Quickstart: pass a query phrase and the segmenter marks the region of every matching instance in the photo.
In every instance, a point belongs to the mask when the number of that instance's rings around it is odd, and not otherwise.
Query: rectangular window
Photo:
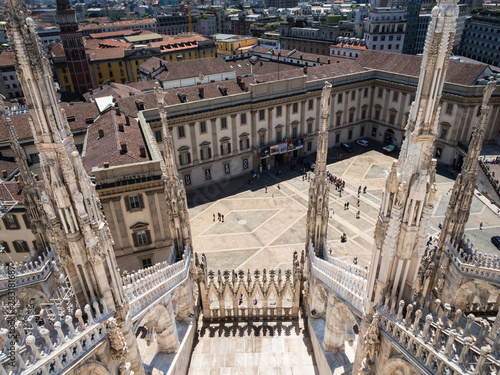
[[[201,121],[200,124],[200,133],[203,134],[207,132],[206,123],[205,121]]]
[[[309,122],[307,125],[307,131],[308,133],[312,133],[312,124],[313,126],[312,122]]]
[[[151,267],[152,267],[152,262],[151,258],[146,258],[148,259],[142,259],[142,268],[145,269]]]
[[[351,130],[349,130],[348,135],[348,140],[351,140],[352,139],[353,131]]]
[[[446,110],[446,114],[451,115],[453,112],[453,104],[449,103],[447,103]]]
[[[277,108],[276,106],[276,117],[281,117],[282,115],[282,106],[278,106]]]
[[[342,103],[343,98],[343,94],[341,93],[339,93],[337,99],[337,101],[339,104]]]
[[[308,152],[312,150],[312,142],[310,142],[312,141],[308,142],[307,146],[307,150]]]
[[[440,138],[445,139],[446,139],[447,133],[447,128],[443,128],[442,127],[441,132]]]
[[[265,120],[265,110],[259,110],[259,121],[261,121]]]
[[[380,116],[380,110],[376,110],[375,113],[375,120],[379,120]]]
[[[440,159],[442,153],[442,149],[441,148],[437,148],[435,153],[435,157],[438,159]]]
[[[308,102],[308,110],[313,110],[314,106],[314,100],[312,99],[311,98]]]
[[[377,133],[377,129],[378,128],[374,127],[372,129],[372,136],[375,137],[376,137]]]
[[[365,99],[368,95],[368,88],[364,88],[364,94],[363,95]]]
[[[136,194],[132,195],[129,195],[126,199],[127,209],[128,211],[133,210],[135,210],[143,208],[143,203],[142,194]]]
[[[336,126],[340,126],[341,124],[341,115],[337,115],[336,118]]]
[[[201,156],[201,160],[206,160],[211,158],[211,148],[209,147],[205,147],[200,150]]]
[[[396,102],[398,101],[398,96],[399,92],[395,91],[393,93],[393,101]]]
[[[338,132],[335,137],[335,142],[337,145],[340,141],[340,135]]]
[[[355,100],[356,91],[354,89],[351,93],[351,100]]]
[[[349,115],[349,121],[351,124],[354,120],[354,112],[350,112]]]
[[[364,135],[365,129],[364,125],[362,128],[361,126],[360,133],[360,137],[363,137]]]
[[[162,142],[162,130],[156,130],[155,132],[155,136],[156,142]]]
[[[220,145],[221,153],[221,155],[226,155],[230,153],[231,151],[231,143],[229,142],[225,142]]]
[[[363,120],[366,119],[366,109],[362,109],[361,115],[361,119]]]
[[[29,229],[31,228],[31,225],[26,214],[23,214],[22,217],[26,228]]]
[[[259,143],[260,147],[263,147],[265,144],[265,134],[260,134],[259,137]]]
[[[137,231],[132,233],[134,245],[136,247],[142,246],[146,245],[151,244],[151,235],[149,230],[140,230],[142,231]]]
[[[10,249],[8,243],[4,241],[0,241],[0,253],[3,252],[10,253]]]
[[[243,138],[245,139],[240,139],[240,150],[245,150],[249,148],[249,138]]]
[[[14,248],[16,252],[29,252],[28,242],[20,240],[18,241],[13,241]]]
[[[294,114],[298,112],[298,103],[293,103],[292,108],[292,113],[294,113]]]
[[[20,229],[20,227],[16,216],[12,214],[7,214],[2,218],[6,229],[12,230],[16,229]]]
[[[292,139],[296,139],[298,136],[298,126],[297,128],[296,126],[292,128]]]
[[[241,125],[245,125],[247,123],[246,114],[247,113],[242,113],[240,116]]]
[[[395,120],[395,115],[391,113],[390,115],[389,122],[390,124],[394,124]]]
[[[222,119],[221,117],[221,129],[227,129],[227,120],[224,116]]]
[[[282,132],[281,130],[277,130],[276,134],[276,138],[277,142],[281,142],[282,140]]]
[[[415,95],[411,95],[410,98],[410,104],[409,102],[410,106],[415,100]]]
[[[378,93],[378,98],[382,98],[383,96],[383,88],[379,88]]]
[[[185,130],[183,125],[182,125],[178,127],[178,138],[184,138],[185,136]]]
[[[191,161],[190,152],[181,152],[179,155],[180,166],[181,165],[185,165],[191,163]]]

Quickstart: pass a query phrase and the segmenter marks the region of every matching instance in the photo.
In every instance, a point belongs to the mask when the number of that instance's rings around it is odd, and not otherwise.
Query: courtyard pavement
[[[209,268],[220,269],[291,268],[293,250],[300,252],[304,249],[309,182],[289,166],[281,166],[282,175],[276,176],[276,169],[264,172],[249,185],[248,179],[251,175],[209,185],[188,192],[188,197],[194,252],[206,254]],[[331,184],[329,207],[331,213],[328,231],[328,243],[334,256],[350,262],[357,255],[359,265],[366,266],[370,261],[373,245],[374,228],[379,210],[386,175],[396,154],[386,155],[381,152],[381,147],[364,149],[355,145],[355,153],[347,154],[337,149],[330,149],[328,160],[328,171],[346,181],[346,186],[341,197]],[[466,233],[481,252],[500,253],[490,242],[491,235],[500,235],[500,218],[495,207],[482,201],[480,196],[474,196]],[[436,202],[429,228],[429,235],[439,234],[439,225],[444,219],[450,192],[454,182],[451,170],[438,167]],[[357,205],[358,186],[367,186],[366,194],[361,193],[359,209]],[[340,237],[343,232],[347,234],[347,243],[341,243]],[[224,214],[224,222],[218,222],[218,213]],[[350,203],[350,210],[344,210],[345,202]],[[357,209],[361,212],[360,218],[356,218]],[[337,161],[337,155],[341,152],[343,157]],[[483,230],[478,228],[483,221]]]

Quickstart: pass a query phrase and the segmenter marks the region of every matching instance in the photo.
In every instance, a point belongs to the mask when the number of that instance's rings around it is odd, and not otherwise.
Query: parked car
[[[384,153],[388,154],[395,150],[397,148],[393,145],[389,145],[384,147],[383,146]]]
[[[500,236],[493,236],[491,239],[491,241],[495,247],[498,247],[496,248],[500,249]]]
[[[361,146],[363,147],[367,147],[369,146],[369,142],[365,140],[359,139],[361,140],[357,140],[356,143]]]
[[[343,143],[342,142],[341,147],[342,149],[349,153],[353,152],[353,150],[351,146],[347,144]]]

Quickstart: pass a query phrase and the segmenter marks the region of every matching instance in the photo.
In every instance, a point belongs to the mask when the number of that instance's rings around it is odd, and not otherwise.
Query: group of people
[[[217,216],[218,216],[218,221],[220,222],[224,222],[224,215],[219,212]],[[216,220],[216,216],[217,215],[213,214],[213,222],[217,221]]]

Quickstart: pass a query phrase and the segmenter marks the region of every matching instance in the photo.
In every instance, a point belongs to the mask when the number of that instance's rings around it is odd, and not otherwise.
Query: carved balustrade
[[[384,305],[376,308],[380,315],[379,327],[381,334],[391,341],[398,350],[422,373],[456,375],[467,373],[477,375],[497,374],[500,369],[500,363],[498,355],[498,336],[494,339],[493,348],[489,345],[486,339],[489,333],[489,325],[485,320],[477,335],[473,337],[471,329],[475,323],[473,315],[468,316],[465,327],[459,327],[461,314],[459,310],[452,316],[452,310],[447,304],[443,309],[438,299],[432,311],[427,303],[425,308],[414,311],[413,304],[406,307],[404,301],[400,301],[398,311],[390,314],[396,304],[387,297]]]
[[[10,265],[0,264],[0,291],[14,287],[18,287],[40,282],[46,279],[54,267],[54,263],[56,260],[55,251],[53,250],[45,255],[39,256],[37,261],[31,262],[33,261],[22,263],[15,263]]]
[[[328,262],[344,270],[361,277],[364,279],[368,279],[368,269],[363,268],[361,267],[342,260],[334,257],[329,254],[328,255]]]
[[[107,339],[109,333],[107,325],[109,318],[113,319],[114,312],[108,311],[102,298],[100,305],[96,300],[92,305],[86,305],[83,313],[79,308],[72,313],[68,309],[66,315],[57,314],[55,319],[49,319],[47,311],[42,310],[39,317],[31,316],[25,321],[18,320],[8,324],[2,324],[0,331],[0,375],[7,375],[55,374],[63,372],[82,358],[90,354]],[[16,339],[12,340],[12,333],[17,333]],[[5,321],[10,321],[8,316]],[[39,325],[43,320],[43,325]]]
[[[191,249],[188,247],[181,260],[176,263],[170,265],[165,262],[159,263],[151,267],[128,274],[124,274],[123,279],[124,289],[129,300],[129,310],[133,320],[137,319],[146,309],[154,304],[154,302],[160,299],[181,284],[186,281],[189,276],[191,260]]]
[[[446,252],[452,261],[461,273],[471,276],[475,278],[479,278],[494,282],[500,283],[500,258],[495,255],[489,255],[481,253],[476,250],[472,253],[468,253],[462,248],[458,249],[458,250],[449,245],[445,248]]]
[[[367,282],[366,277],[360,276],[365,274],[356,270],[353,272],[349,270],[340,263],[337,265],[317,257],[310,245],[309,253],[312,275],[321,282],[332,292],[339,297],[345,302],[354,308],[360,315],[363,308],[363,296],[366,289]]]
[[[296,251],[293,255],[293,270],[257,270],[252,273],[241,270],[237,272],[227,270],[215,272],[207,269],[205,256],[202,254],[202,261],[198,263],[198,258],[195,254],[196,274],[196,279],[199,285],[203,309],[203,317],[210,320],[237,319],[290,319],[298,317],[300,300],[301,284],[304,260],[305,260],[303,253],[300,262]]]

